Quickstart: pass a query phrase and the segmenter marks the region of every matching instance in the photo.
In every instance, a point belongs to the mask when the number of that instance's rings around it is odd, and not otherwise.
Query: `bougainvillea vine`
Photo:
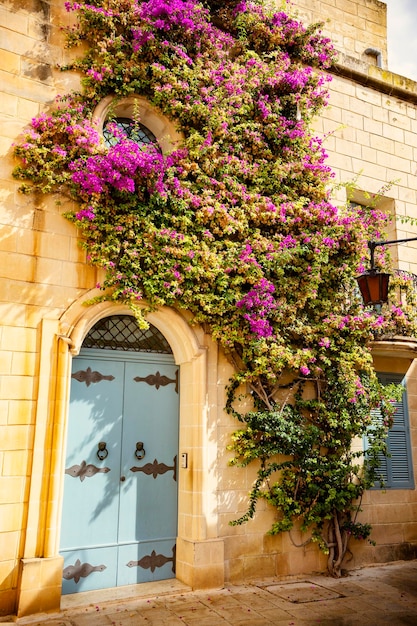
[[[312,121],[327,103],[329,70],[335,57],[331,42],[322,35],[318,25],[305,27],[284,10],[273,12],[257,1],[137,0],[83,0],[64,3],[75,22],[67,31],[69,47],[80,47],[80,57],[66,68],[82,75],[82,90],[59,98],[51,111],[36,117],[15,152],[21,161],[14,174],[23,181],[21,190],[66,195],[75,201],[76,209],[66,216],[81,230],[88,261],[106,270],[102,296],[126,302],[145,325],[147,310],[164,305],[189,310],[195,323],[204,323],[233,363],[236,371],[228,387],[227,408],[243,425],[233,436],[236,465],[258,464],[258,476],[250,496],[249,508],[235,523],[242,523],[254,516],[258,500],[263,497],[278,510],[272,533],[300,527],[329,555],[329,572],[339,576],[350,536],[368,537],[369,526],[358,522],[359,499],[374,478],[393,411],[388,401],[395,392],[379,385],[368,346],[375,335],[412,332],[415,327],[410,304],[395,301],[378,311],[364,309],[355,290],[355,277],[366,264],[367,240],[381,236],[389,218],[374,207],[334,206],[330,194],[332,178],[323,141],[312,132]],[[140,146],[111,123],[114,141],[106,143],[92,120],[95,107],[110,94],[116,100],[139,95],[176,126],[183,139],[170,154],[162,154],[157,145]],[[368,431],[368,457],[352,451],[352,440]],[[252,396],[252,411],[241,412],[238,398],[245,391]],[[386,420],[375,422],[371,409],[381,405]],[[378,263],[388,266],[386,251],[380,249]]]

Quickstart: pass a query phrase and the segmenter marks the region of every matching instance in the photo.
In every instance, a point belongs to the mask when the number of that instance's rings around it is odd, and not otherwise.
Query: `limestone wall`
[[[416,217],[417,191],[416,163],[417,155],[417,85],[413,82],[402,94],[390,95],[377,90],[378,83],[374,88],[337,75],[332,79],[330,105],[315,125],[319,134],[326,137],[325,146],[329,155],[329,162],[335,173],[335,181],[345,183],[357,177],[357,186],[365,193],[356,195],[355,200],[366,202],[367,194],[385,194],[380,203],[398,217],[391,234],[399,238],[416,235],[416,230],[411,224],[401,224],[401,217]],[[391,250],[394,257],[398,253],[398,267],[417,274],[417,247],[415,242]],[[373,72],[381,82],[387,77],[390,86],[402,83],[401,77],[373,67]],[[369,73],[356,72],[356,76],[364,82],[369,78]],[[336,194],[342,201],[349,194],[345,189]],[[409,102],[399,96],[410,97]]]
[[[347,54],[359,60],[376,65],[377,59],[375,54],[364,54],[367,49],[381,52],[380,62],[383,68],[388,68],[387,49],[387,15],[386,4],[377,0],[289,0],[289,6],[293,6],[302,21],[306,24],[317,22],[323,22],[323,32],[331,38],[337,50]]]
[[[61,0],[5,0],[0,7],[0,302],[0,429],[0,616],[13,611],[20,572],[19,562],[25,551],[25,531],[28,521],[28,504],[31,487],[35,419],[40,388],[39,365],[42,320],[49,317],[56,318],[82,293],[96,282],[94,271],[85,264],[85,254],[80,250],[75,229],[62,216],[63,208],[57,208],[53,200],[29,197],[18,193],[18,184],[10,177],[13,166],[12,146],[31,118],[49,106],[57,94],[68,90],[71,83],[76,86],[76,78],[62,74],[55,69],[55,63],[62,63],[64,52],[60,25],[69,21]],[[33,553],[42,551],[40,544],[33,547]],[[36,479],[42,483],[42,475]]]

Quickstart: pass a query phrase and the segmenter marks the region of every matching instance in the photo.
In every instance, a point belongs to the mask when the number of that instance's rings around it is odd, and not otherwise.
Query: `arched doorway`
[[[99,320],[85,337],[79,355],[73,359],[68,426],[60,552],[64,558],[63,593],[72,593],[175,577],[175,564],[178,508],[177,471],[179,414],[179,372],[168,343],[160,332],[153,326],[144,331],[139,328],[134,318],[128,315],[114,315]]]

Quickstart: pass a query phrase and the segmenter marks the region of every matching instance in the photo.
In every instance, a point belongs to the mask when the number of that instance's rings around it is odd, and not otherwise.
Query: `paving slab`
[[[342,579],[334,579],[324,575],[319,575],[254,580],[249,583],[240,585],[229,585],[222,590],[193,591],[177,581],[142,585],[100,593],[79,594],[63,599],[61,612],[35,615],[22,618],[0,618],[1,626],[102,626],[328,626],[417,626],[417,561],[404,561],[352,570]]]
[[[312,582],[299,582],[295,583],[285,583],[281,585],[275,585],[264,587],[270,593],[278,595],[282,598],[294,603],[304,603],[315,602],[327,599],[333,599],[341,597],[340,593],[327,588],[321,585],[318,585]]]

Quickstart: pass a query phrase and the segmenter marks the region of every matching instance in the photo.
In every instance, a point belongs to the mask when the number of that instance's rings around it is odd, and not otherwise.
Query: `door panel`
[[[123,542],[168,538],[174,539],[177,529],[177,497],[176,466],[173,461],[178,449],[178,394],[175,387],[177,367],[150,363],[126,363],[125,416],[123,432],[123,448],[122,471],[127,478],[122,487],[123,497],[120,502],[119,539]],[[156,370],[164,379],[175,381],[160,385],[151,383]],[[136,459],[136,444],[143,441],[145,456],[141,459]],[[136,515],[132,515],[131,511],[136,511]],[[172,512],[167,516],[166,511]]]
[[[60,552],[64,557],[63,594],[175,577],[175,543],[177,531],[177,484],[176,480],[178,444],[178,369],[173,363],[172,357],[147,355],[147,361],[125,358],[121,352],[116,357],[97,358],[98,350],[74,359],[72,376]],[[137,450],[137,442],[143,442],[143,450]]]
[[[60,551],[64,557],[64,563],[62,593],[68,594],[112,587],[116,586],[117,558],[117,550],[115,545],[107,547],[79,549],[67,552]]]
[[[119,547],[119,585],[133,584],[167,579],[175,577],[175,541],[170,540],[153,541],[129,545],[124,545]]]
[[[119,506],[119,480],[122,424],[124,364],[108,361],[93,361],[77,357],[74,362],[71,384],[71,400],[67,441],[67,455],[65,467],[64,496],[61,531],[61,552],[64,556],[66,568],[72,568],[76,572],[75,577],[66,580],[64,575],[64,593],[68,593],[95,588],[103,588],[116,585],[116,572],[113,563],[117,562],[116,546],[118,539],[117,517]],[[101,461],[97,455],[99,442],[106,442],[107,457]],[[86,575],[77,576],[77,570],[87,563],[81,573]],[[90,567],[104,566],[87,574]]]

